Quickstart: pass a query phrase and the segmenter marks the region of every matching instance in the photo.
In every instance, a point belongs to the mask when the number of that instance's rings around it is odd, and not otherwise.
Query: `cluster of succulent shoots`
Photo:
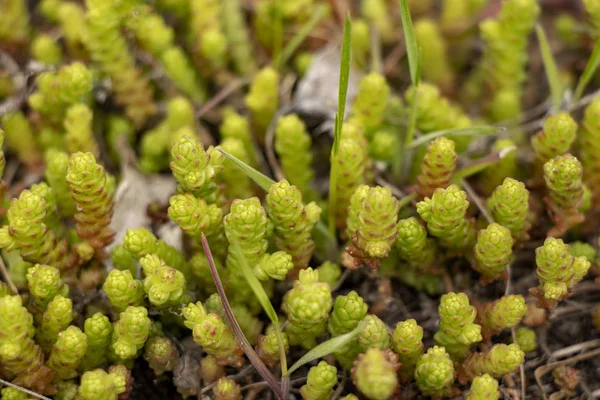
[[[600,214],[600,98],[570,96],[569,86],[577,71],[561,68],[562,102],[532,122],[518,123],[539,110],[528,89],[528,41],[543,11],[536,0],[501,0],[499,10],[486,0],[407,1],[399,1],[412,12],[422,81],[394,66],[401,31],[413,29],[394,1],[362,0],[351,6],[351,59],[345,67],[353,69],[347,109],[333,122],[334,109],[314,111],[311,101],[330,108],[331,94],[318,92],[334,67],[325,65],[326,53],[311,53],[333,27],[341,33],[343,9],[325,0],[157,0],[150,5],[140,0],[41,0],[33,10],[25,0],[0,1],[0,300],[0,398],[29,399],[27,390],[59,400],[125,400],[141,386],[158,385],[184,397],[242,400],[244,391],[263,399],[270,388],[277,399],[291,391],[306,400],[421,398],[499,399],[500,389],[541,399],[542,394],[521,380],[533,372],[524,359],[538,351],[537,334],[561,315],[547,316],[570,297],[597,292],[600,263],[597,219]],[[591,28],[575,29],[566,13],[537,29],[555,29],[557,39],[577,56],[588,56],[600,30],[600,5],[595,0],[583,0]],[[555,380],[562,394],[573,393],[573,369],[555,370]],[[600,331],[600,305],[576,301],[577,306]],[[391,303],[415,297],[431,307],[391,309]],[[134,387],[134,376],[157,377]],[[533,92],[557,85],[542,83]],[[303,81],[291,86],[292,75]]]

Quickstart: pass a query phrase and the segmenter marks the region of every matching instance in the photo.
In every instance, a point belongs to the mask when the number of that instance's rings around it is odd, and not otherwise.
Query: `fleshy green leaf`
[[[594,48],[583,73],[581,76],[575,91],[574,97],[574,101],[579,100],[585,88],[594,75],[600,63],[600,40],[597,40],[595,44]]]
[[[545,69],[551,92],[552,102],[554,110],[558,110],[562,104],[563,94],[563,88],[558,71],[557,64],[554,58],[548,41],[545,33],[541,25],[537,23],[536,30]]]
[[[362,321],[353,331],[330,339],[318,345],[309,351],[290,367],[287,375],[289,375],[297,369],[306,364],[314,360],[318,359],[341,349],[347,344],[357,337],[365,326]]]
[[[477,126],[473,127],[441,130],[429,133],[421,136],[405,147],[412,149],[420,146],[438,137],[451,135],[454,136],[470,136],[485,135],[498,134],[503,132],[507,129],[503,127],[485,126]]]

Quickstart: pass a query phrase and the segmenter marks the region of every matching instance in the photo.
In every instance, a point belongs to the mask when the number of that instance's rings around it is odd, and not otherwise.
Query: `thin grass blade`
[[[332,338],[318,345],[308,352],[289,368],[288,373],[289,375],[302,366],[314,360],[318,359],[341,349],[347,344],[357,337],[365,326],[362,322],[358,325],[352,332]]]
[[[541,25],[537,23],[536,28],[537,36],[544,65],[551,92],[552,103],[554,110],[558,110],[562,103],[564,90],[558,71],[557,63],[553,56],[547,37]]]
[[[586,87],[594,75],[600,63],[600,39],[596,41],[596,42],[591,55],[589,59],[585,69],[581,76],[576,88],[574,96],[574,100],[575,102],[580,99]]]
[[[400,10],[405,43],[408,58],[411,81],[414,86],[418,85],[420,78],[420,52],[414,32],[408,1],[409,0],[400,0]]]
[[[280,67],[286,64],[287,62],[300,45],[308,36],[312,30],[322,19],[328,15],[329,8],[322,4],[319,4],[315,9],[311,17],[292,38],[286,45],[281,53],[279,59],[275,62]]]
[[[512,146],[490,154],[475,161],[469,165],[457,171],[452,178],[452,182],[459,185],[462,180],[469,177],[474,175],[486,169],[491,166],[495,165],[498,161],[505,157],[512,152],[516,150],[516,146]]]
[[[468,136],[487,135],[500,134],[507,129],[503,127],[485,126],[476,126],[474,127],[456,129],[449,129],[432,132],[419,137],[406,146],[406,148],[413,149],[425,144],[438,137],[451,135],[454,136]]]
[[[340,75],[338,93],[338,109],[336,114],[334,138],[332,153],[335,157],[339,150],[339,145],[341,138],[341,131],[344,118],[348,87],[350,69],[351,55],[351,23],[349,15],[347,15],[344,26],[342,48],[340,64]]]

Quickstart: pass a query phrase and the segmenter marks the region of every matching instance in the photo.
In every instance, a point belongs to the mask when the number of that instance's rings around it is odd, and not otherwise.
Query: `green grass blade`
[[[411,81],[414,86],[418,85],[420,78],[420,52],[414,32],[413,26],[408,3],[408,0],[400,0],[400,8],[402,24],[406,49],[408,58]]]
[[[457,171],[452,178],[452,182],[458,185],[460,185],[461,180],[465,179],[478,173],[484,170],[489,167],[494,165],[500,160],[505,157],[512,152],[516,150],[516,146],[512,146],[506,148],[490,154],[477,160],[463,168]]]
[[[595,44],[594,48],[583,73],[580,78],[575,91],[574,98],[575,102],[580,99],[586,87],[594,75],[600,63],[600,40],[597,40]]]
[[[275,184],[276,182],[252,167],[240,160],[234,156],[219,148],[218,150],[237,167],[256,183],[259,186],[264,190],[268,192],[271,185]]]
[[[503,132],[507,129],[503,127],[485,126],[476,126],[472,127],[455,129],[449,129],[432,132],[421,136],[410,143],[406,148],[413,149],[425,144],[438,137],[450,135],[455,136],[468,136],[487,135],[498,134]]]
[[[335,203],[337,199],[337,176],[336,159],[339,149],[340,144],[345,111],[351,59],[351,23],[349,15],[347,14],[344,27],[342,49],[340,63],[340,75],[338,93],[338,109],[335,117],[334,138],[330,158],[331,166],[329,184],[328,236],[335,239]]]
[[[282,375],[285,375],[287,371],[287,364],[278,316],[263,286],[259,280],[255,275],[246,258],[238,242],[236,241],[230,241],[231,247],[230,251],[231,251],[236,259],[240,261],[240,266],[243,275],[265,312],[271,321],[275,330],[277,336],[279,348],[281,355],[281,365]]]
[[[351,65],[351,23],[349,15],[347,14],[344,27],[342,48],[340,64],[340,73],[338,93],[338,109],[336,115],[335,124],[334,141],[332,151],[333,156],[338,154],[341,137],[342,124],[344,120],[345,110],[347,95],[350,69]]]
[[[287,44],[282,51],[279,58],[276,63],[280,68],[287,63],[290,58],[300,45],[308,36],[312,30],[322,19],[328,15],[329,8],[323,4],[319,4],[311,17],[292,38]]]
[[[551,92],[552,103],[554,110],[558,110],[562,104],[563,96],[563,88],[559,74],[557,64],[554,58],[546,35],[541,25],[537,23],[536,28],[537,36],[544,65]]]
[[[358,336],[364,327],[364,323],[360,323],[352,332],[332,338],[318,345],[309,351],[290,367],[287,374],[289,375],[302,366],[314,360],[318,359],[334,352],[342,348]]]

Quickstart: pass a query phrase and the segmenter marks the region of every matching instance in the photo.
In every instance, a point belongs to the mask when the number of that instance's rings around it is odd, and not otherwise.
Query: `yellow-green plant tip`
[[[5,139],[7,147],[13,150],[16,154],[17,158],[29,168],[35,168],[40,166],[41,160],[41,155],[38,147],[38,143],[33,131],[32,125],[22,112],[18,111],[14,113],[8,113],[2,116],[0,120],[4,130]]]
[[[93,61],[99,64],[102,71],[111,78],[112,86],[116,93],[117,103],[124,106],[126,115],[139,127],[151,116],[156,112],[156,107],[153,101],[153,89],[149,84],[148,79],[136,65],[132,55],[129,51],[126,41],[121,33],[120,28],[123,12],[117,4],[103,2],[95,0],[86,0],[87,9],[85,15],[86,28],[85,45]]]
[[[44,34],[39,34],[41,35],[36,36],[31,45],[31,52],[33,57],[37,60],[45,64],[52,65],[60,63],[63,57],[62,50],[54,38]]]
[[[145,346],[144,358],[146,359],[156,375],[160,377],[164,372],[173,370],[178,361],[178,351],[176,346],[171,339],[164,337],[153,337],[148,340]]]
[[[560,239],[550,237],[545,240],[544,244],[536,249],[536,263],[537,265],[536,274],[540,283],[538,290],[542,298],[553,301],[557,301],[562,299],[567,295],[572,283],[575,272],[573,266],[574,259],[569,252],[569,247]]]
[[[521,109],[520,100],[526,78],[526,68],[528,60],[527,53],[528,40],[540,12],[540,8],[535,0],[510,0],[502,3],[500,11],[495,19],[487,19],[480,24],[481,34],[486,44],[482,66],[485,82],[493,91],[492,104],[497,103],[495,99],[505,93],[514,93],[514,97],[517,101],[510,114],[501,108],[492,106],[491,116],[495,121],[504,118],[514,118],[519,114]]]
[[[134,273],[137,267],[137,260],[132,253],[125,248],[123,244],[118,244],[112,248],[110,254],[110,258],[115,268],[122,271],[127,270]]]
[[[473,268],[482,274],[482,280],[487,281],[497,279],[505,270],[511,259],[512,253],[512,247],[514,242],[509,229],[497,223],[491,223],[488,227],[478,232],[477,237],[477,241],[474,247],[474,252],[476,260]]]
[[[332,289],[334,288],[336,284],[342,273],[341,268],[338,264],[333,263],[329,261],[325,261],[316,269],[319,273],[319,279],[321,282],[325,282],[329,284]]]
[[[446,92],[452,89],[454,79],[453,72],[449,62],[447,45],[446,40],[442,34],[440,27],[436,22],[428,18],[422,18],[414,23],[414,31],[416,39],[418,43],[427,43],[427,45],[421,47],[421,55],[422,79],[428,82],[435,84]]]
[[[381,319],[374,315],[367,315],[363,320],[364,327],[361,331],[357,339],[360,347],[363,352],[369,348],[374,347],[384,350],[390,349],[391,344],[391,340],[385,323]]]
[[[190,267],[185,258],[179,251],[162,240],[157,239],[155,235],[146,228],[139,228],[135,229],[128,229],[123,240],[124,248],[132,254],[135,258],[139,259],[148,254],[156,254],[167,263],[183,273],[187,277],[190,273]]]
[[[345,228],[348,215],[348,208],[351,196],[358,187],[365,182],[365,172],[367,165],[367,160],[368,156],[360,141],[352,137],[347,137],[348,130],[352,129],[361,131],[357,136],[362,137],[362,128],[355,124],[345,123],[342,128],[342,138],[337,156],[331,161],[337,165],[331,169],[337,171],[337,176],[335,180],[337,197],[334,203],[335,211],[336,226],[341,229]]]
[[[308,373],[306,384],[301,387],[300,392],[301,395],[304,400],[325,400],[330,399],[333,394],[333,387],[338,383],[337,374],[337,368],[322,360],[319,364],[311,368]]]
[[[52,349],[48,362],[48,366],[57,372],[57,378],[65,380],[77,377],[77,369],[85,355],[88,347],[87,337],[77,326],[70,326],[60,333],[57,340]]]
[[[486,353],[471,353],[464,362],[462,366],[464,374],[468,380],[472,380],[476,377],[484,374],[488,374],[495,378],[500,378],[507,374],[512,372],[524,363],[525,353],[515,344],[505,345],[507,344],[496,344]]]
[[[542,164],[555,157],[567,153],[576,137],[577,129],[577,124],[568,113],[564,112],[547,117],[548,118],[544,121],[543,130],[532,137],[531,143],[536,155],[537,160]]]
[[[170,78],[176,88],[180,91],[188,96],[193,100],[197,102],[203,101],[206,95],[205,90],[191,62],[182,48],[174,46],[163,52],[160,56],[166,75]]]
[[[57,340],[60,333],[66,329],[73,320],[75,315],[73,309],[73,304],[71,298],[66,298],[59,294],[57,294],[49,303],[43,315],[41,323],[36,332],[36,340],[38,343],[44,350],[49,351]]]
[[[414,370],[418,359],[423,353],[423,328],[417,324],[416,320],[411,319],[398,322],[392,335],[392,347],[399,357],[399,360],[402,366],[399,372],[400,381],[408,381],[412,379],[414,374]]]
[[[259,261],[259,263],[254,267],[254,272],[258,279],[263,280],[271,279],[280,280],[284,280],[289,272],[294,268],[294,266],[291,255],[290,255],[283,251],[279,251],[272,254],[264,254]]]
[[[297,186],[305,195],[311,186],[314,175],[312,164],[312,152],[311,148],[312,142],[311,138],[307,131],[303,121],[296,114],[292,114],[280,118],[277,122],[275,133],[275,149],[279,157],[283,173],[291,184]]]
[[[107,174],[102,165],[98,164],[93,154],[88,152],[84,153],[79,152],[71,155],[67,172],[66,180],[71,188],[73,198],[78,208],[74,216],[78,235],[99,251],[112,242],[115,234],[110,227],[113,208],[113,199],[106,188]]]
[[[485,304],[481,310],[480,319],[484,330],[490,334],[498,333],[503,330],[515,327],[521,320],[527,311],[524,297],[521,295],[506,295],[501,298],[493,302]]]
[[[29,399],[28,394],[18,389],[11,387],[5,387],[7,388],[3,388],[0,392],[1,396],[2,399],[7,400],[27,400]]]
[[[309,267],[299,272],[299,278],[294,283],[294,287],[286,293],[282,307],[288,317],[290,332],[286,331],[290,336],[290,345],[297,344],[306,338],[313,338],[324,333],[326,329],[326,324],[333,304],[331,292],[328,284],[319,281],[318,276],[318,272]]]
[[[352,240],[352,250],[356,254],[355,258],[374,259],[375,260],[386,257],[390,251],[397,235],[397,224],[399,205],[398,201],[391,193],[390,188],[378,187],[370,187],[366,189],[359,187],[353,194],[348,214],[347,233],[348,238]]]
[[[183,191],[192,193],[194,196],[206,198],[214,193],[216,186],[215,180],[217,174],[222,168],[222,163],[218,163],[216,158],[212,160],[210,156],[199,141],[187,136],[185,136],[173,144],[170,150],[172,160],[169,165],[175,178]]]
[[[421,132],[426,133],[447,129],[462,128],[467,128],[471,126],[472,122],[462,109],[458,105],[450,103],[449,100],[442,96],[438,87],[427,83],[421,82],[416,90],[412,85],[406,92],[405,97],[408,109],[412,106],[416,94],[417,101],[416,106],[417,107],[416,126]],[[462,136],[455,136],[449,135],[448,138],[454,141],[456,145],[456,151],[459,153],[465,150],[469,143],[468,137]],[[425,149],[423,148],[421,153],[418,152],[413,162],[413,168],[420,168],[424,155]]]
[[[473,244],[474,235],[473,222],[468,218],[466,214],[469,204],[466,193],[453,184],[445,189],[437,188],[432,197],[417,203],[417,211],[420,216],[427,224],[427,228],[430,234],[438,239],[441,245],[449,249],[460,251],[465,249]]]
[[[276,333],[273,326],[269,326],[264,335],[260,335],[257,340],[256,351],[260,358],[269,366],[276,366],[280,361],[280,355],[278,335]],[[289,351],[289,341],[286,333],[282,332],[280,335],[283,343],[283,348],[286,355]]]
[[[314,202],[304,205],[302,201],[302,193],[296,186],[290,185],[287,180],[281,180],[270,187],[266,197],[266,205],[269,218],[274,225],[275,243],[278,250],[285,251],[292,256],[295,267],[301,269],[307,267],[315,248],[315,244],[311,236],[311,232],[320,218],[321,210]]]
[[[78,397],[84,400],[116,400],[119,393],[114,379],[108,373],[101,369],[97,369],[85,372],[82,376],[80,385],[78,391]]]
[[[535,351],[538,347],[537,340],[537,335],[535,331],[529,328],[525,327],[520,327],[515,331],[516,342],[523,352],[528,353]]]
[[[434,339],[438,345],[443,346],[453,359],[461,361],[467,354],[472,344],[482,341],[481,326],[474,323],[477,314],[475,307],[471,306],[468,298],[465,293],[457,293],[451,292],[442,296],[438,310],[440,321],[439,329],[434,336]]]
[[[443,347],[434,346],[428,349],[426,353],[420,356],[417,362],[414,376],[418,387],[423,395],[428,396],[443,396],[444,392],[451,386],[455,378],[455,372],[453,363],[446,351]]]
[[[599,154],[600,148],[600,100],[596,99],[586,107],[582,124],[579,136],[580,142],[580,160],[583,166],[584,179],[592,194],[595,205],[600,198],[600,158]]]
[[[578,210],[584,199],[584,188],[582,182],[583,171],[582,166],[577,158],[569,154],[562,156],[557,156],[548,161],[544,165],[544,177],[550,196],[551,203],[550,205],[556,225],[565,224],[567,228],[583,220]]]
[[[186,283],[184,275],[179,271],[169,266],[155,254],[149,254],[140,259],[140,265],[142,266],[145,276],[143,286],[150,303],[157,308],[165,308],[180,305],[185,298]]]
[[[357,93],[352,106],[352,116],[355,121],[365,129],[367,136],[371,136],[375,131],[381,125],[389,94],[390,89],[384,77],[377,72],[373,72],[361,79]]]
[[[243,200],[237,199],[231,204],[230,212],[223,220],[225,233],[230,243],[235,242],[239,245],[250,267],[255,267],[267,250],[268,242],[266,238],[267,232],[267,214],[257,197]],[[228,257],[227,265],[231,270],[241,274],[240,260],[236,260],[231,247]]]
[[[133,278],[132,273],[128,270],[121,271],[114,269],[108,275],[103,286],[103,290],[116,312],[124,311],[128,306],[139,306],[143,304],[144,298],[144,291],[142,282]]]
[[[225,185],[225,195],[229,198],[234,199],[251,197],[252,193],[252,183],[249,177],[230,160],[226,159],[224,162],[224,169],[220,175],[220,179]],[[243,140],[231,137],[232,138],[224,138],[220,143],[219,148],[249,165],[252,163]]]
[[[570,250],[570,254],[575,257],[583,256],[592,263],[595,261],[596,255],[596,251],[593,246],[584,242],[579,241],[575,242],[569,243]]]
[[[351,372],[353,381],[359,391],[369,399],[374,400],[384,400],[389,399],[398,388],[398,380],[396,373],[398,365],[397,355],[390,350],[385,351],[375,348],[370,348],[365,353],[361,354],[355,362]]]
[[[27,279],[29,292],[32,299],[32,305],[35,316],[39,318],[50,302],[55,296],[59,294],[67,298],[69,293],[69,288],[63,281],[60,276],[60,271],[52,266],[37,264],[27,271]]]
[[[230,365],[238,366],[242,363],[241,356],[243,353],[230,327],[224,323],[220,317],[216,314],[206,314],[193,328],[193,337],[195,342],[202,346],[205,352],[212,355],[222,363]]]
[[[137,353],[144,345],[148,337],[151,322],[148,316],[148,311],[145,307],[137,306],[128,306],[120,315],[118,321],[114,323],[114,328],[110,348],[113,353],[120,359],[124,361],[135,357]]]
[[[528,220],[529,212],[529,192],[524,185],[526,184],[509,177],[504,179],[503,183],[495,189],[487,203],[488,208],[492,216],[496,222],[510,230],[513,237],[515,240],[524,239],[530,224]]]
[[[215,400],[240,400],[243,398],[241,392],[241,386],[232,379],[224,377],[216,381],[215,385],[212,390]]]
[[[51,384],[56,374],[45,365],[42,350],[33,339],[34,332],[33,319],[31,315],[22,304],[21,296],[5,296],[0,298],[0,360],[3,370],[3,376],[17,385],[23,386],[39,393],[53,393],[53,388]]]
[[[345,295],[337,296],[334,303],[332,312],[328,322],[328,330],[332,336],[338,336],[349,332],[356,328],[359,322],[363,320],[367,313],[368,307],[364,300],[360,297],[356,291],[352,291]]]
[[[368,150],[370,155],[377,161],[388,162],[394,158],[395,149],[397,148],[397,144],[398,138],[396,133],[385,129],[380,129],[375,132],[369,142]]]
[[[367,21],[375,26],[385,42],[391,41],[394,36],[394,26],[390,15],[390,11],[386,2],[382,0],[376,0],[374,1],[369,1],[362,3],[361,13]]]
[[[416,218],[412,217],[398,221],[397,228],[398,233],[396,239],[395,246],[399,256],[404,260],[422,270],[427,270],[433,268],[435,263],[437,247],[434,242],[427,237],[427,230]]]
[[[498,381],[492,377],[488,374],[484,374],[484,375],[476,377],[471,384],[469,392],[466,398],[468,400],[498,400],[500,395],[498,388]]]
[[[99,312],[85,320],[84,325],[84,331],[87,338],[88,348],[80,368],[85,371],[96,368],[106,363],[107,359],[108,349],[111,339],[113,327],[107,316]]]
[[[68,153],[57,150],[51,149],[46,152],[45,157],[46,164],[45,177],[49,184],[55,194],[60,214],[65,217],[71,217],[76,211],[76,207],[75,202],[72,197],[70,186],[66,180],[69,162],[69,157]]]
[[[63,123],[66,132],[65,141],[67,149],[71,154],[79,152],[91,152],[96,158],[99,154],[99,149],[95,139],[92,127],[92,121],[93,117],[92,110],[86,105],[81,103],[70,106],[67,110]]]
[[[58,123],[62,122],[68,108],[73,105],[79,103],[85,103],[89,101],[93,85],[92,73],[90,69],[80,62],[74,62],[60,68],[56,71],[41,73],[37,79],[37,90],[29,99],[29,105],[35,110],[39,112],[53,123]]]
[[[187,234],[193,238],[199,239],[202,233],[209,235],[209,230],[213,231],[219,228],[211,225],[211,218],[209,212],[209,207],[202,198],[198,198],[190,193],[173,195],[169,200],[168,214],[170,219],[175,222]]]
[[[245,98],[246,105],[252,114],[252,120],[257,132],[261,137],[265,134],[266,130],[277,110],[279,105],[279,75],[276,70],[271,67],[266,67],[256,74],[251,84],[249,93]]]

